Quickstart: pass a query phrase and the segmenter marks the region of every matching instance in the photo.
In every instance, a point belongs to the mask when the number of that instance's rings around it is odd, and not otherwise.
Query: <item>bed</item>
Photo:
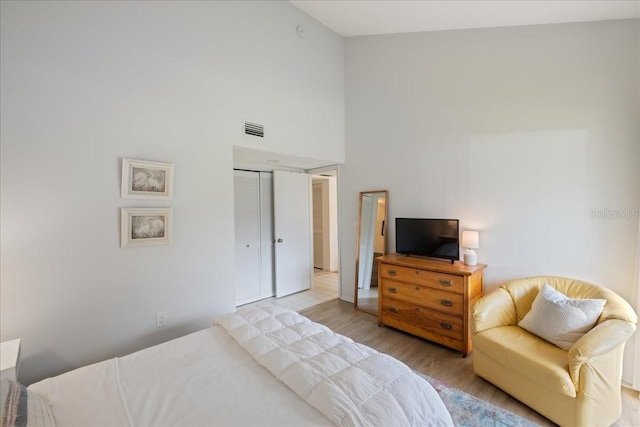
[[[49,411],[57,426],[160,426],[271,425],[275,426],[368,425],[421,425],[452,426],[451,418],[442,401],[431,385],[399,361],[340,335],[292,311],[277,306],[269,305],[242,309],[219,318],[214,326],[120,358],[111,359],[32,384],[27,390],[31,406],[39,399],[47,407],[32,409],[31,420],[48,415],[37,411]],[[3,381],[3,395],[8,394]]]

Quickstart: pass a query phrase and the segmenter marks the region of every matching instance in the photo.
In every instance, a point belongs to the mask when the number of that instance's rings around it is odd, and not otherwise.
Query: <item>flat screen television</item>
[[[444,259],[452,262],[459,259],[459,220],[455,219],[402,218],[395,218],[396,252],[401,254]]]

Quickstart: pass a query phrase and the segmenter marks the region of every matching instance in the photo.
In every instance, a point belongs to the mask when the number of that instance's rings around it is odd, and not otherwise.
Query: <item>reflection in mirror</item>
[[[360,208],[359,212],[356,263],[355,308],[377,315],[378,311],[378,278],[376,257],[386,254],[386,238],[388,191],[369,191],[360,193]]]

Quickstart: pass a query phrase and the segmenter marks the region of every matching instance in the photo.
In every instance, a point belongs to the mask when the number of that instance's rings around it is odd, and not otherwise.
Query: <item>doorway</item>
[[[328,169],[312,171],[312,211],[314,275],[313,286],[319,292],[323,292],[338,298],[340,294],[338,227],[338,200],[337,167]]]

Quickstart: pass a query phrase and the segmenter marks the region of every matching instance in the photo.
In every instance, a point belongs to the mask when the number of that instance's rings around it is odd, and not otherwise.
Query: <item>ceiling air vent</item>
[[[245,135],[250,135],[262,138],[264,137],[264,125],[246,121],[244,123],[244,131]]]

